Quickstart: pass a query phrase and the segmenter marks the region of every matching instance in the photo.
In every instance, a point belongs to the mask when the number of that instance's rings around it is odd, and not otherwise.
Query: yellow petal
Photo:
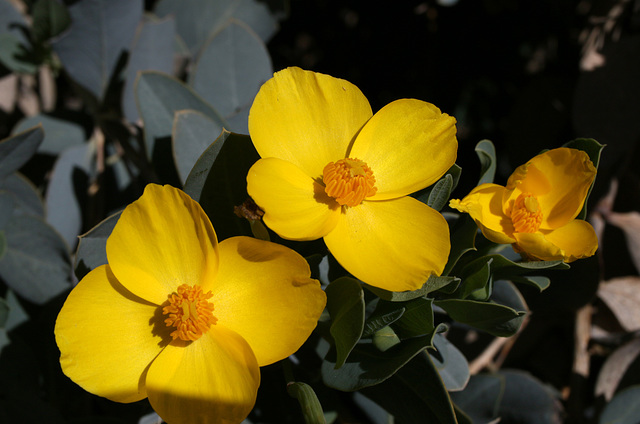
[[[509,244],[515,242],[511,236],[514,230],[511,219],[503,213],[502,199],[506,188],[496,184],[483,184],[473,189],[463,200],[451,199],[450,206],[461,212],[470,214],[484,234],[486,238],[496,243]]]
[[[275,158],[261,159],[252,166],[247,176],[247,189],[249,194],[260,208],[265,212],[263,219],[267,226],[284,238],[296,240],[313,240],[323,237],[335,227],[340,216],[340,207],[335,200],[327,196],[322,185],[318,184],[295,165],[289,162]]]
[[[217,266],[217,240],[213,227],[200,205],[183,192],[173,187],[151,184],[146,187],[143,195],[124,210],[107,242],[106,249],[109,263],[118,280],[131,292],[149,301],[160,304],[167,300],[168,294],[173,292],[181,284],[201,284],[206,292],[215,277]]]
[[[144,374],[147,367],[162,349],[161,345],[162,339],[158,334],[158,330],[162,333],[163,323],[157,320],[158,307],[133,295],[120,284],[112,273],[108,265],[103,265],[93,270],[82,279],[69,295],[58,316],[55,327],[56,341],[61,353],[60,361],[63,372],[73,381],[89,392],[120,402],[135,402],[147,396],[144,384]]]
[[[527,253],[528,255],[541,260],[558,260],[562,259],[566,262],[572,262],[577,259],[586,258],[592,256],[596,252],[598,245],[598,240],[593,228],[588,222],[581,220],[574,220],[557,229],[545,233],[521,234],[515,234],[519,248]]]
[[[214,313],[220,324],[240,334],[250,345],[261,367],[285,358],[297,351],[314,329],[326,303],[326,297],[317,280],[311,279],[309,266],[305,259],[292,250],[281,245],[246,237],[234,237],[219,243],[220,269],[213,291]]]
[[[149,369],[146,381],[148,396],[152,407],[167,424],[197,423],[201,424],[220,423],[237,424],[244,420],[254,406],[260,379],[260,373],[255,357],[246,341],[236,333],[219,325],[214,325],[209,332],[197,340],[185,346],[171,344],[158,356]]]
[[[372,114],[371,108],[367,100],[359,89],[347,81],[322,74],[303,70],[298,68],[288,68],[276,73],[263,85],[256,97],[251,108],[248,122],[249,130],[253,143],[262,158],[275,157],[292,162],[314,179],[322,177],[323,169],[328,163],[344,158],[350,144],[357,133]]]
[[[324,238],[326,244],[333,255],[342,266],[357,278],[368,284],[391,291],[404,291],[419,289],[432,274],[440,275],[447,261],[450,248],[448,224],[440,213],[411,197],[403,197],[398,199],[383,201],[365,201],[361,205],[347,209],[335,229]]]
[[[378,192],[368,200],[381,200],[400,197],[417,191],[434,183],[456,162],[457,146],[455,119],[443,113],[432,104],[413,99],[402,99],[389,104],[376,113],[365,125],[358,135],[348,156],[362,160],[370,167],[374,174]]]
[[[576,217],[582,208],[590,187],[596,176],[596,169],[585,152],[579,150],[566,148],[560,148],[550,150],[535,157],[526,164],[518,168],[509,179],[507,187],[514,189],[505,203],[506,208],[522,193],[527,192],[534,194],[538,199],[543,215],[543,219],[540,226],[541,229],[553,229],[563,226]]]

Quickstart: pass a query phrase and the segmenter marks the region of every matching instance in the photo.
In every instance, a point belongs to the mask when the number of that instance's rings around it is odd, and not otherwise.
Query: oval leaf
[[[0,179],[4,178],[21,168],[35,153],[38,147],[42,142],[44,138],[44,134],[41,124],[32,128],[14,135],[1,141],[0,142]]]
[[[333,338],[337,354],[335,366],[336,369],[340,368],[346,360],[349,354],[359,340],[363,332],[365,308],[363,291],[359,282],[353,278],[343,277],[332,282],[325,290],[327,297],[327,308],[331,317],[331,323],[330,332]]]

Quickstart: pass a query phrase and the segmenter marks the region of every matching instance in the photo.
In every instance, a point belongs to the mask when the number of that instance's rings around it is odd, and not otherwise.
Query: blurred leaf
[[[354,391],[378,384],[387,379],[414,357],[428,347],[432,346],[433,334],[430,334],[405,340],[382,353],[374,344],[361,342],[356,345],[342,367],[336,370],[336,353],[334,348],[330,349],[325,358],[321,367],[321,374],[326,385],[332,388],[343,391]]]
[[[480,161],[481,167],[480,178],[478,184],[479,185],[486,183],[493,183],[495,176],[497,162],[495,148],[492,142],[488,140],[482,140],[476,145],[475,150]]]
[[[143,10],[143,0],[83,0],[72,4],[68,9],[72,22],[69,30],[61,37],[52,42],[53,47],[66,71],[70,77],[94,95],[97,99],[101,100],[110,81],[115,68],[122,55],[130,49],[137,26],[141,19]]]
[[[33,21],[31,34],[33,39],[36,43],[41,43],[60,34],[68,28],[71,23],[71,17],[66,7],[62,2],[55,0],[37,0],[32,8],[32,17]]]
[[[270,57],[263,42],[247,25],[232,18],[205,44],[199,56],[189,82],[193,89],[217,110],[232,126],[228,129],[235,132],[248,134],[247,120],[250,107],[254,98],[262,84],[274,75]],[[237,120],[231,120],[237,116]]]
[[[640,385],[636,385],[627,388],[621,391],[607,404],[602,412],[598,421],[599,424],[637,424],[640,416]]]
[[[444,276],[450,273],[458,261],[466,252],[476,250],[475,245],[475,239],[478,232],[478,228],[474,220],[467,214],[462,214],[455,221],[451,230],[451,250],[448,261],[442,274]]]
[[[437,276],[431,275],[426,282],[420,289],[412,291],[396,292],[392,292],[372,286],[366,285],[365,286],[368,290],[375,294],[382,299],[394,302],[402,302],[428,295],[430,293],[440,289],[443,287],[455,282],[460,282],[459,278],[450,276]]]
[[[304,383],[299,382],[287,383],[287,390],[288,394],[298,400],[301,407],[303,416],[306,424],[322,424],[326,423],[321,405],[316,394],[310,386]]]
[[[204,151],[216,141],[216,137],[222,132],[223,128],[220,123],[214,121],[202,113],[194,110],[185,110],[176,112],[173,125],[172,144],[178,173],[182,182],[184,183],[192,169]],[[216,143],[216,147],[220,148],[223,143]]]
[[[4,327],[7,331],[11,331],[29,320],[30,318],[20,303],[13,290],[7,290],[5,300],[9,308],[9,313],[6,321]]]
[[[4,228],[11,218],[13,216],[16,205],[13,196],[9,193],[0,190],[0,231]]]
[[[35,215],[40,217],[44,217],[44,203],[39,193],[34,185],[27,179],[19,173],[16,172],[0,180],[0,190],[12,195],[14,201],[15,207],[20,210],[14,213],[25,213]]]
[[[234,207],[242,204],[248,197],[246,189],[246,176],[250,167],[258,160],[259,156],[248,136],[223,131],[216,141],[204,152],[185,181],[184,191],[195,200],[199,202],[211,220],[216,231],[219,240],[238,235],[252,236],[251,228],[248,221],[235,215]]]
[[[30,215],[15,215],[5,229],[8,247],[6,252],[0,263],[0,276],[8,286],[21,296],[34,303],[42,304],[71,287],[70,260],[68,249],[64,241],[55,230],[41,219]]]
[[[339,368],[343,365],[349,354],[359,340],[363,332],[365,308],[363,291],[359,282],[353,278],[343,277],[332,282],[325,290],[327,297],[327,308],[331,317],[331,323],[330,332],[333,338],[337,354],[335,368]]]
[[[453,320],[485,331],[495,336],[506,337],[511,336],[517,332],[526,314],[526,307],[520,293],[508,282],[499,280],[494,282],[494,289],[491,301],[485,302],[463,299],[456,299],[436,300],[435,304],[445,310]]]
[[[13,72],[27,74],[34,74],[38,68],[38,64],[31,51],[20,38],[11,33],[0,33],[0,62]]]
[[[4,230],[0,230],[0,260],[2,259],[6,251],[7,247],[7,243],[5,234]]]
[[[640,277],[636,276],[629,276],[615,278],[599,284],[598,291],[598,296],[607,306],[623,329],[628,332],[632,332],[640,329],[640,311],[637,307],[640,302]]]
[[[53,168],[45,197],[46,211],[46,219],[62,236],[71,249],[75,248],[77,237],[81,233],[83,218],[81,205],[85,204],[88,191],[89,179],[95,171],[93,168],[95,151],[95,145],[91,143],[85,143],[65,150],[58,158]]]
[[[4,298],[0,298],[0,328],[4,329],[9,315],[9,306],[5,299]]]
[[[79,281],[90,271],[101,265],[107,264],[106,247],[106,242],[117,222],[122,212],[118,212],[105,219],[86,233],[79,237],[78,247],[76,252],[74,270]]]
[[[365,388],[361,393],[376,402],[401,422],[408,423],[424,423],[457,424],[452,404],[442,380],[430,356],[426,352],[422,351],[390,378],[378,385]]]
[[[35,153],[38,147],[43,140],[44,134],[42,127],[39,125],[28,130],[11,136],[0,141],[0,179],[4,178],[21,168]]]
[[[168,75],[153,71],[146,71],[139,74],[135,86],[135,90],[139,111],[144,123],[146,151],[149,158],[152,159],[166,149],[170,150],[170,142],[175,112],[189,109],[201,112],[208,117],[220,127],[228,127],[222,117],[190,88],[180,81]]]
[[[451,397],[454,403],[466,413],[471,418],[474,423],[487,423],[496,419],[505,388],[505,378],[500,375],[484,374],[472,375],[467,385],[462,391],[451,393]]]
[[[145,15],[136,32],[128,62],[125,75],[125,82],[122,97],[123,113],[129,122],[138,122],[139,115],[135,100],[134,87],[137,75],[141,71],[153,70],[167,74],[173,73],[174,55],[173,49],[167,47],[172,45],[175,35],[175,20],[172,15],[160,20],[149,15]]]
[[[470,377],[469,365],[464,355],[451,343],[441,334],[436,334],[433,341],[435,352],[429,351],[432,361],[442,379],[448,392],[463,390],[469,381]]]
[[[558,396],[538,380],[526,372],[515,370],[502,370],[497,374],[505,378],[505,386],[502,399],[499,406],[498,415],[504,423],[540,424],[557,423],[562,422],[561,415],[561,409]]]
[[[632,365],[640,355],[640,338],[637,337],[619,347],[615,350],[607,357],[598,374],[594,392],[596,396],[603,396],[606,401],[611,401],[623,378],[630,370]]]
[[[453,188],[453,180],[452,176],[447,174],[435,184],[429,195],[427,205],[438,211],[440,211],[443,207],[447,205],[451,192]]]
[[[563,146],[566,147],[581,150],[588,154],[595,167],[598,168],[599,163],[602,150],[605,146],[592,139],[578,138],[567,143]],[[584,220],[587,215],[587,202],[594,184],[592,184],[587,194],[583,208],[576,218]]]
[[[24,29],[28,28],[27,22],[23,16],[9,0],[0,0],[0,34],[8,33],[17,38],[19,42],[26,44],[28,41],[23,31]]]
[[[22,120],[13,128],[12,133],[15,134],[26,130],[40,124],[44,132],[44,138],[37,151],[44,154],[58,155],[68,148],[84,143],[86,139],[84,129],[78,124],[49,115],[43,114],[39,114]]]
[[[266,41],[277,31],[277,23],[264,3],[253,0],[219,0],[215,1],[203,0],[161,0],[156,4],[154,12],[161,18],[170,14],[176,16],[177,31],[180,36],[187,46],[192,55],[197,55],[202,46],[211,35],[219,31],[227,22],[230,18],[234,18],[247,24],[262,40]]]

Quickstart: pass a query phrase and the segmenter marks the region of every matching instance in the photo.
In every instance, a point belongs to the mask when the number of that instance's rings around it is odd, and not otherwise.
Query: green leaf
[[[436,183],[430,193],[428,198],[427,205],[438,211],[440,211],[447,203],[449,199],[451,192],[453,188],[453,180],[452,176],[447,174],[440,180]]]
[[[470,376],[469,365],[464,355],[450,342],[442,334],[436,334],[433,341],[435,347],[435,351],[429,351],[432,361],[442,379],[445,386],[448,391],[459,391],[464,389],[469,381]]]
[[[79,237],[78,247],[76,252],[74,270],[79,281],[90,271],[101,265],[107,264],[106,247],[106,243],[122,212],[118,212],[105,219],[86,233]]]
[[[457,392],[451,393],[451,397],[454,403],[466,413],[471,418],[473,422],[489,422],[495,420],[498,416],[499,407],[503,397],[506,381],[502,375],[478,374],[471,377],[464,390]]]
[[[385,409],[397,419],[405,423],[424,423],[457,424],[453,405],[441,378],[429,355],[422,351],[389,379],[378,385],[364,389],[360,392],[374,401]]]
[[[378,384],[387,379],[403,366],[412,358],[432,344],[432,335],[427,335],[403,341],[382,353],[373,343],[358,343],[354,348],[344,364],[339,369],[335,369],[336,361],[336,350],[332,347],[325,357],[321,369],[323,380],[328,387],[343,391],[354,391]]]
[[[476,145],[475,150],[480,161],[481,167],[480,178],[478,184],[479,185],[486,183],[493,183],[495,176],[497,162],[495,148],[492,142],[488,140],[482,140]]]
[[[433,333],[435,329],[433,311],[433,299],[427,298],[418,298],[407,302],[404,306],[405,311],[402,316],[393,324],[393,328],[396,329],[397,334],[403,339],[425,335]]]
[[[238,235],[253,235],[248,220],[235,216],[234,207],[242,204],[247,200],[248,196],[246,189],[246,176],[250,167],[258,160],[259,156],[248,136],[223,131],[218,138],[202,155],[193,168],[185,183],[184,191],[195,200],[199,202],[213,223],[219,240]]]
[[[598,422],[600,424],[637,424],[640,416],[640,385],[635,385],[626,388],[617,393],[605,407],[600,416]]]
[[[587,153],[597,170],[598,167],[602,150],[605,146],[593,139],[580,138],[570,141],[563,146],[566,147],[581,150]],[[586,205],[593,186],[592,184],[587,194],[583,208],[576,218],[579,219],[586,220],[587,212]]]
[[[47,212],[46,221],[57,230],[70,248],[74,249],[77,242],[77,237],[82,229],[82,206],[85,202],[90,179],[95,171],[95,143],[84,143],[68,149],[59,156],[53,168],[45,197],[45,201]]]
[[[0,298],[0,328],[4,329],[9,315],[9,306],[5,299],[4,298]]]
[[[33,6],[32,11],[32,17],[33,21],[31,34],[33,39],[36,43],[41,43],[60,34],[68,28],[71,23],[71,17],[67,9],[63,3],[55,0],[37,0]]]
[[[400,292],[393,292],[365,284],[365,287],[370,291],[382,299],[394,302],[402,302],[425,296],[450,284],[460,282],[459,278],[451,276],[435,276],[431,275],[426,282],[419,290]]]
[[[25,74],[33,74],[37,72],[38,68],[38,64],[32,52],[24,43],[20,38],[11,33],[0,33],[0,61],[5,67],[14,72]]]
[[[485,331],[495,336],[508,337],[516,333],[520,327],[526,314],[526,307],[520,294],[510,282],[499,280],[494,283],[493,297],[491,302],[462,299],[435,300],[435,304],[445,310],[453,320]]]
[[[450,194],[457,185],[462,171],[461,167],[454,163],[449,170],[443,175],[440,180],[433,185],[425,188],[414,193],[410,195],[423,203],[428,204],[433,191],[438,184],[449,184],[442,181],[446,180],[451,179],[451,187],[447,196],[447,200]]]
[[[287,391],[289,395],[298,400],[301,407],[303,416],[306,424],[322,424],[326,423],[323,410],[317,396],[311,387],[305,383],[297,382],[287,383]]]
[[[471,298],[475,300],[487,300],[491,294],[492,283],[491,266],[494,258],[488,257],[483,257],[484,261],[477,260],[462,269],[460,276],[462,281],[459,287],[454,294],[455,297],[462,298]]]
[[[448,261],[442,274],[444,276],[448,275],[452,270],[462,256],[466,253],[470,251],[476,250],[475,243],[475,239],[478,232],[478,228],[474,220],[467,214],[462,214],[455,221],[451,230],[451,249]]]
[[[37,217],[29,215],[14,215],[7,225],[5,231],[8,248],[0,263],[0,276],[10,288],[23,297],[32,302],[42,304],[64,291],[71,288],[70,259],[68,249],[64,241],[53,228]]]
[[[199,56],[189,82],[193,89],[215,108],[230,124],[229,130],[240,133],[248,134],[247,120],[250,107],[254,98],[262,84],[272,77],[273,71],[271,60],[265,45],[259,37],[245,24],[232,18],[205,44]]]
[[[514,262],[499,254],[493,254],[475,259],[466,265],[466,267],[475,267],[478,262],[484,262],[490,259],[492,260],[491,268],[495,279],[512,279],[513,276],[529,273],[540,270],[555,270],[568,269],[571,267],[561,260],[553,261],[526,261]]]
[[[398,345],[401,341],[392,328],[388,326],[386,326],[377,331],[372,337],[372,341],[376,348],[381,351],[385,351],[389,349],[394,346]]]
[[[560,405],[559,395],[554,393],[541,382],[526,372],[515,370],[503,370],[497,373],[505,379],[505,387],[497,415],[501,418],[501,422],[526,423],[557,423],[562,422],[562,411]]]
[[[38,152],[53,155],[58,155],[68,148],[85,143],[86,138],[84,129],[78,124],[49,115],[45,114],[39,114],[22,120],[13,128],[12,133],[15,134],[29,129],[39,124],[41,125],[44,132],[44,138],[37,150]]]
[[[25,35],[24,30],[28,28],[27,22],[21,13],[16,8],[12,2],[7,0],[2,0],[0,3],[0,34],[8,33],[14,36],[22,43],[26,44],[28,41]]]
[[[134,91],[134,86],[138,72],[151,70],[169,74],[173,72],[174,58],[174,50],[167,47],[173,44],[176,34],[175,20],[172,15],[161,20],[149,15],[145,15],[137,31],[134,39],[126,69],[124,89],[122,95],[122,106],[124,115],[129,122],[135,122],[140,118],[136,105]]]
[[[247,24],[262,40],[266,41],[277,31],[277,22],[264,3],[253,0],[194,0],[186,2],[182,0],[161,0],[156,4],[154,12],[160,17],[164,17],[168,15],[174,15],[176,19],[177,31],[193,56],[197,55],[202,46],[211,35],[217,32],[227,23],[229,19],[234,18]]]
[[[337,354],[335,369],[340,368],[345,362],[350,353],[359,340],[363,332],[365,308],[363,291],[359,282],[353,278],[347,277],[342,277],[332,282],[325,290],[327,297],[327,308],[331,317],[331,323],[330,332],[333,338]]]
[[[4,229],[7,224],[13,215],[16,208],[16,203],[12,195],[6,192],[0,191],[0,230]]]
[[[147,156],[154,161],[159,155],[166,154],[170,149],[170,141],[173,128],[174,116],[176,112],[188,109],[198,111],[209,118],[220,127],[228,127],[219,113],[208,104],[190,88],[180,81],[168,75],[153,71],[146,71],[140,73],[135,84],[135,92],[140,114],[144,122],[145,141]]]
[[[39,125],[28,130],[15,134],[10,137],[0,141],[0,179],[4,178],[21,168],[35,153],[38,147],[42,143],[44,136],[43,127]]]
[[[549,278],[544,276],[514,276],[510,279],[514,282],[527,284],[535,287],[541,292],[546,289],[550,286],[551,282]]]
[[[68,31],[60,38],[51,43],[67,73],[74,80],[95,96],[98,100],[102,99],[122,54],[126,53],[131,46],[138,24],[142,18],[143,6],[143,0],[87,0],[76,2],[68,8],[72,23]]]
[[[21,210],[17,213],[24,213],[44,217],[44,204],[39,192],[33,183],[20,174],[16,172],[0,180],[0,189],[6,193],[11,195],[13,200],[14,206]]]
[[[217,140],[217,136],[222,132],[223,128],[221,124],[211,119],[202,113],[194,110],[183,110],[175,113],[172,135],[172,146],[175,158],[176,165],[181,181],[184,183],[192,169],[204,151]],[[214,143],[219,149],[223,143]]]
[[[379,301],[376,306],[376,308],[369,318],[365,322],[362,337],[369,337],[379,330],[391,324],[399,319],[404,313],[405,309],[403,304],[396,302],[391,302]]]

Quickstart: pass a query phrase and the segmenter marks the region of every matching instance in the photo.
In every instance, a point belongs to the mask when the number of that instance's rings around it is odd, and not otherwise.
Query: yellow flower
[[[448,225],[440,213],[407,195],[433,184],[455,163],[457,148],[455,120],[431,104],[411,98],[394,101],[373,115],[368,101],[357,87],[347,81],[295,68],[289,68],[277,73],[263,85],[253,103],[249,118],[249,133],[261,158],[250,170],[247,178],[249,194],[265,212],[264,222],[281,237],[294,240],[311,240],[323,238],[329,250],[341,265],[354,276],[368,284],[392,291],[414,290],[421,287],[429,276],[443,272],[450,249]]]
[[[596,169],[586,153],[577,149],[559,148],[542,153],[516,169],[508,180],[506,187],[495,184],[483,184],[475,188],[462,200],[451,199],[450,206],[462,212],[469,213],[487,238],[497,243],[513,244],[515,250],[520,252],[531,259],[544,260],[561,260],[571,262],[577,259],[592,256],[597,249],[598,241],[593,227],[583,220],[575,219],[583,207],[590,187],[596,176]]]
[[[56,320],[55,335],[61,354],[60,362],[64,373],[87,391],[120,402],[134,402],[148,397],[152,407],[167,423],[240,423],[248,414],[254,405],[260,380],[259,366],[270,364],[293,354],[310,335],[325,305],[326,298],[317,281],[310,278],[310,270],[305,260],[292,250],[279,245],[246,237],[233,237],[218,243],[213,227],[200,206],[182,191],[168,186],[149,185],[142,196],[125,209],[107,242],[108,265],[98,267],[85,276],[71,292]]]

